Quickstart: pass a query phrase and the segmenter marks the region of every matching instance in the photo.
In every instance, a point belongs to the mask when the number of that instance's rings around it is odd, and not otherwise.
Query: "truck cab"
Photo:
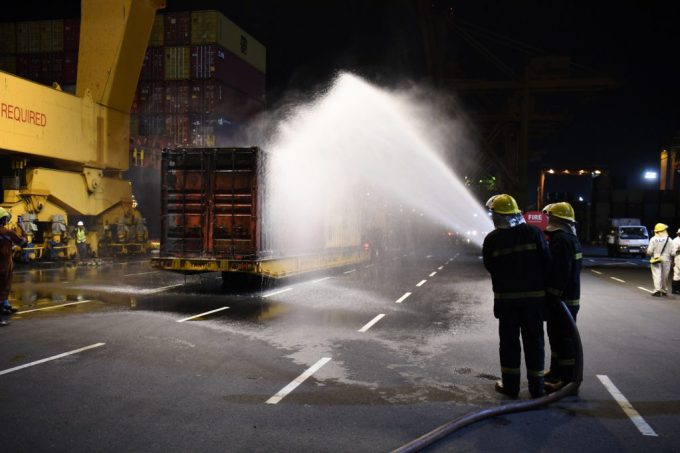
[[[644,257],[649,243],[649,234],[647,228],[641,225],[624,225],[620,226],[613,226],[609,236],[613,237],[613,241],[609,239],[609,256],[620,256],[627,255]]]

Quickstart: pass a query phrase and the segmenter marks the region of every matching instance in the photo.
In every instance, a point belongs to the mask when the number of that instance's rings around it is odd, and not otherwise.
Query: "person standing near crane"
[[[13,269],[13,249],[14,245],[22,247],[27,244],[26,237],[20,216],[18,220],[18,225],[22,233],[21,237],[7,227],[11,218],[11,214],[0,206],[0,302],[1,306],[0,326],[4,326],[9,323],[3,316],[10,315],[18,311],[9,304],[9,295],[11,288]]]

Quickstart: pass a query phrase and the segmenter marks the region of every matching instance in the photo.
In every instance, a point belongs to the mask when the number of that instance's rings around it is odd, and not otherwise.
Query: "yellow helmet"
[[[572,206],[567,202],[559,202],[550,204],[544,207],[543,212],[551,216],[552,216],[573,222],[575,222],[575,214]]]
[[[656,233],[664,231],[668,229],[668,226],[665,224],[661,223],[657,223],[654,228],[654,232]]]
[[[0,208],[0,219],[7,217],[9,222],[10,218],[11,220],[11,215],[8,211],[1,207]]]
[[[507,194],[500,194],[492,197],[486,202],[486,207],[496,213],[505,215],[514,214],[520,214],[521,212],[519,208],[515,199],[511,196]]]

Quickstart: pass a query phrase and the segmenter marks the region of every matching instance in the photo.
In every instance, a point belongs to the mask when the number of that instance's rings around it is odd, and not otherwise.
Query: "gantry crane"
[[[132,185],[121,176],[128,167],[129,139],[129,114],[156,11],[165,6],[164,0],[82,0],[80,40],[76,91],[74,95],[61,91],[57,85],[50,87],[29,81],[8,73],[0,72],[0,166],[3,176],[3,196],[1,205],[13,214],[13,220],[20,216],[29,222],[29,232],[61,245],[61,253],[65,254],[68,239],[65,230],[70,215],[85,219],[89,227],[88,242],[95,251],[107,225],[114,225],[122,219],[130,224],[139,221],[141,215],[133,208]]]

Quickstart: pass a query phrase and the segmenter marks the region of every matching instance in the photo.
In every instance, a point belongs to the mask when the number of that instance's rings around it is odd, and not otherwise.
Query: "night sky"
[[[433,0],[434,14],[447,16],[447,20],[461,21],[546,51],[549,55],[569,55],[574,62],[599,74],[610,76],[618,82],[615,91],[599,92],[568,101],[572,118],[539,142],[540,161],[532,165],[606,166],[619,186],[642,187],[641,170],[658,167],[658,153],[663,147],[680,141],[680,119],[678,77],[680,70],[680,5],[671,1],[641,1],[591,2],[560,0],[526,1],[477,0]],[[250,1],[168,0],[167,11],[198,9],[219,9],[267,46],[268,52],[268,101],[273,107],[290,92],[309,93],[325,85],[337,70],[350,69],[378,83],[392,86],[406,79],[420,82],[427,76],[423,46],[414,2],[406,0],[380,1],[353,0],[295,1],[255,0]],[[2,20],[63,18],[79,16],[79,1],[43,2],[21,2],[16,11],[4,10]],[[464,74],[486,79],[498,79],[504,76],[492,68],[478,64],[479,58],[459,40],[449,43],[458,59],[455,64]],[[526,62],[526,57],[512,52],[502,42],[482,42],[510,67],[521,68]]]

